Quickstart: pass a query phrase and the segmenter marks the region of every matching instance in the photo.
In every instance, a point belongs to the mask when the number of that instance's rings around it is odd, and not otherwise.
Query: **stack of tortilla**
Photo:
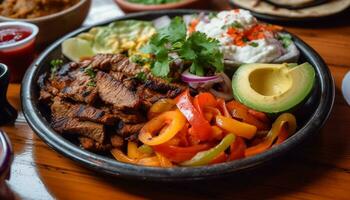
[[[233,4],[242,8],[247,9],[260,14],[264,14],[282,17],[293,18],[312,18],[329,16],[343,11],[347,9],[350,5],[350,0],[230,0]]]

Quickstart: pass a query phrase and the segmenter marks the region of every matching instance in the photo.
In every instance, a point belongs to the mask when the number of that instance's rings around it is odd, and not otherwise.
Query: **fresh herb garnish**
[[[144,72],[140,72],[134,77],[137,79],[141,81],[143,81],[147,80],[147,76]]]
[[[254,42],[249,43],[249,45],[253,47],[258,47],[258,43]]]
[[[217,12],[210,12],[208,16],[209,20],[210,19],[217,17]]]
[[[96,87],[96,83],[93,81],[89,81],[87,84],[87,86],[94,87]]]
[[[93,79],[94,77],[95,79],[96,73],[91,67],[86,67],[88,68],[85,68],[84,72],[89,76],[91,76],[89,77]]]
[[[130,59],[132,62],[137,64],[143,66],[148,63],[152,61],[148,58],[145,58],[140,55],[135,54],[137,55],[132,55],[130,58]]]
[[[243,25],[240,23],[236,21],[232,22],[234,23],[227,24],[222,27],[223,28],[232,28],[230,27],[235,28],[243,28]]]
[[[59,59],[54,59],[53,61],[52,59],[50,63],[51,67],[51,77],[52,79],[54,75],[63,64],[63,60]]]
[[[278,40],[282,42],[284,48],[290,47],[288,46],[292,43],[292,39],[291,35],[287,34],[279,34],[278,36]]]
[[[244,38],[243,36],[242,41],[245,43],[249,42],[249,39],[245,37]]]
[[[169,66],[173,59],[169,54],[174,53],[178,55],[183,61],[192,63],[190,69],[191,73],[201,76],[205,75],[205,68],[213,68],[217,72],[223,71],[223,56],[219,48],[219,43],[216,39],[208,38],[204,33],[196,32],[192,33],[188,38],[186,34],[186,26],[181,17],[175,17],[171,22],[169,26],[161,29],[150,40],[148,44],[141,49],[145,53],[153,54],[155,58],[151,66],[151,71],[155,76],[162,77],[167,77],[171,70]]]

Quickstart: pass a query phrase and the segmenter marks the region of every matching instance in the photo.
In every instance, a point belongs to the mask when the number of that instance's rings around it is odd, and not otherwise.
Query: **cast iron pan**
[[[45,50],[27,71],[22,84],[21,98],[24,114],[30,126],[37,134],[40,138],[56,151],[73,160],[87,167],[102,173],[126,178],[143,180],[172,181],[196,180],[221,177],[230,174],[236,174],[261,165],[285,154],[290,150],[296,147],[309,136],[316,135],[329,116],[334,100],[334,83],[330,72],[327,66],[319,55],[309,46],[298,38],[294,36],[294,40],[301,53],[301,57],[300,62],[308,61],[314,66],[317,74],[315,87],[311,96],[303,106],[295,112],[297,116],[299,128],[298,132],[296,133],[282,144],[277,146],[266,152],[255,156],[235,161],[208,166],[198,167],[182,167],[164,168],[146,167],[133,165],[119,162],[112,158],[105,155],[99,155],[82,149],[77,145],[64,138],[53,130],[45,117],[46,115],[45,109],[40,106],[38,101],[39,89],[36,83],[39,76],[45,72],[49,71],[49,64],[50,60],[58,58],[62,56],[60,46],[63,40],[67,39],[91,28],[92,27],[84,27],[65,36],[53,44]],[[107,21],[97,25],[103,25],[116,20],[132,19],[149,20],[165,15],[174,16],[201,12],[197,10],[166,10],[157,12],[148,12],[133,14]]]

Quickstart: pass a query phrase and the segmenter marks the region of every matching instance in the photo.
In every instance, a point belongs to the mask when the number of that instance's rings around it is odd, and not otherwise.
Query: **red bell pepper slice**
[[[196,109],[197,109],[200,114],[204,116],[204,108],[209,106],[210,107],[214,107],[214,109],[217,105],[217,103],[215,98],[211,93],[207,93],[201,93],[194,97],[193,104]]]
[[[230,155],[229,160],[235,160],[240,159],[245,157],[245,153],[246,145],[244,139],[240,137],[236,137],[236,138],[235,142],[231,144],[230,149]]]
[[[228,160],[228,157],[226,153],[225,152],[221,152],[218,156],[214,158],[215,159],[211,161],[210,164],[215,164],[225,162]]]
[[[179,95],[176,100],[178,100],[176,104],[178,108],[182,113],[185,117],[192,127],[191,126],[191,131],[189,132],[194,140],[203,141],[207,141],[212,139],[212,132],[211,127],[208,121],[200,113],[193,105],[191,99],[192,98],[189,93],[189,90],[186,90],[186,91]]]
[[[170,160],[174,162],[179,163],[189,160],[193,157],[199,152],[204,151],[209,149],[213,146],[209,144],[203,144],[195,145],[187,147],[182,147],[164,144],[160,144],[162,145],[157,145],[152,147],[155,151],[161,154]]]
[[[218,106],[218,107],[225,117],[229,117],[232,118],[232,117],[227,108],[226,103],[223,99],[219,99],[217,100]]]

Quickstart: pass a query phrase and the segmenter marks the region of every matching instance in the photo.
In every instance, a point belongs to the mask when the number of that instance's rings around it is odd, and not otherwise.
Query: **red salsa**
[[[9,67],[10,73],[10,82],[20,82],[26,70],[34,59],[34,39],[27,42],[23,44],[17,45],[15,44],[31,36],[32,32],[29,28],[22,27],[18,26],[12,26],[10,27],[0,27],[0,63],[4,63]]]
[[[10,28],[0,29],[0,46],[3,45],[14,43],[18,41],[20,41],[30,36],[31,35],[31,31],[23,28],[17,27],[12,27]]]

